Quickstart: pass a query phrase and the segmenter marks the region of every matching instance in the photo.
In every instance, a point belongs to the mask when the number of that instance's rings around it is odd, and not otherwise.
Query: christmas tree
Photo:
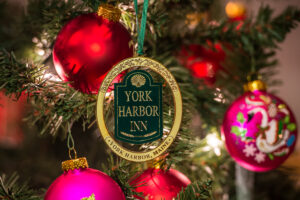
[[[256,16],[241,2],[236,1],[227,3],[217,0],[114,1],[72,0],[32,0],[14,3],[2,0],[0,4],[0,68],[1,103],[0,156],[0,199],[57,199],[56,194],[62,193],[66,196],[60,199],[77,199],[76,194],[84,190],[92,192],[79,199],[97,199],[99,193],[109,199],[258,199],[296,199],[299,193],[292,178],[295,168],[278,168],[292,152],[295,146],[297,134],[296,123],[292,112],[285,103],[265,90],[265,85],[271,88],[281,82],[275,78],[277,63],[276,52],[290,31],[298,26],[300,19],[300,9],[289,6],[277,14],[268,5],[261,5]],[[182,120],[177,135],[170,147],[156,159],[146,162],[131,162],[115,154],[101,135],[98,127],[97,104],[101,95],[97,96],[99,89],[112,67],[124,59],[137,56],[150,57],[165,66],[176,80],[181,92],[182,106]],[[167,82],[151,72],[154,81],[162,81],[162,95],[163,135],[172,132],[176,113],[175,102]],[[115,85],[104,92],[104,117],[107,129],[111,132],[115,131],[114,107],[116,87],[132,72],[126,71],[113,78]],[[158,142],[150,139],[143,144],[126,145],[134,150],[144,152],[158,147]],[[67,185],[78,180],[81,186],[71,191],[67,191]],[[137,78],[133,85],[145,84],[144,75]],[[153,101],[147,92],[138,98],[146,101]],[[75,168],[81,168],[79,180],[73,178]],[[61,175],[60,163],[69,158],[77,161],[63,162],[64,175]],[[249,125],[261,119],[261,124]],[[152,106],[151,114],[155,116],[155,110]],[[157,186],[146,187],[150,183]],[[255,107],[246,111],[250,105]]]

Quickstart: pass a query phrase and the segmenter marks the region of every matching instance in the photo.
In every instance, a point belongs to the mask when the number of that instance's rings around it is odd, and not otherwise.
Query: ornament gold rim
[[[182,100],[180,90],[178,85],[173,75],[169,72],[167,68],[160,63],[152,59],[144,57],[134,57],[123,60],[112,68],[104,79],[101,85],[98,95],[96,112],[98,125],[101,134],[105,142],[111,149],[114,152],[121,157],[127,160],[135,162],[143,162],[151,160],[163,154],[169,147],[175,139],[180,127],[182,118]],[[123,147],[114,140],[109,133],[105,123],[104,116],[104,105],[105,95],[108,88],[112,81],[122,72],[131,68],[136,68],[138,67],[147,67],[159,74],[166,80],[171,89],[173,95],[175,111],[174,114],[174,120],[173,125],[168,135],[161,144],[154,149],[147,152],[135,152],[127,149]]]

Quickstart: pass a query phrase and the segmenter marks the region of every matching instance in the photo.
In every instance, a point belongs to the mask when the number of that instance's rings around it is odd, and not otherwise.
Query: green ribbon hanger
[[[138,49],[137,51],[138,55],[143,55],[143,49],[145,33],[146,23],[147,17],[148,3],[149,5],[148,0],[144,0],[143,7],[142,17],[141,21],[141,25],[139,28],[138,17],[138,5],[137,0],[134,0],[134,4],[136,15],[136,22],[138,37]]]

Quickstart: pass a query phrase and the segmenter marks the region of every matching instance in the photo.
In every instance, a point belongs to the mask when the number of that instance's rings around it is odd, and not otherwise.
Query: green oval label
[[[129,72],[121,83],[114,83],[114,95],[115,99],[114,103],[115,109],[115,138],[121,141],[134,144],[141,144],[154,141],[161,138],[163,134],[162,99],[162,83],[154,82],[151,75],[147,72],[142,70],[136,70]]]

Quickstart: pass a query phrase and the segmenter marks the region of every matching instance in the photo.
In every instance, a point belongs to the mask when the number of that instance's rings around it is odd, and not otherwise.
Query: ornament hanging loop
[[[72,161],[72,159],[77,159],[77,153],[75,149],[75,144],[74,139],[71,133],[71,129],[69,124],[68,126],[68,135],[67,142],[67,146],[69,150],[69,157]],[[74,156],[74,158],[72,158],[72,157],[72,152]]]
[[[134,4],[136,15],[136,21],[138,37],[138,47],[137,52],[140,56],[144,54],[143,50],[144,42],[145,33],[146,29],[147,13],[149,2],[149,0],[144,0],[143,5],[142,17],[141,22],[139,27],[138,20],[138,1],[136,0],[134,0]]]
[[[77,159],[77,153],[75,149],[76,148],[70,148],[69,151],[69,157],[72,161],[72,159]],[[73,153],[74,157],[72,157],[72,155]]]

